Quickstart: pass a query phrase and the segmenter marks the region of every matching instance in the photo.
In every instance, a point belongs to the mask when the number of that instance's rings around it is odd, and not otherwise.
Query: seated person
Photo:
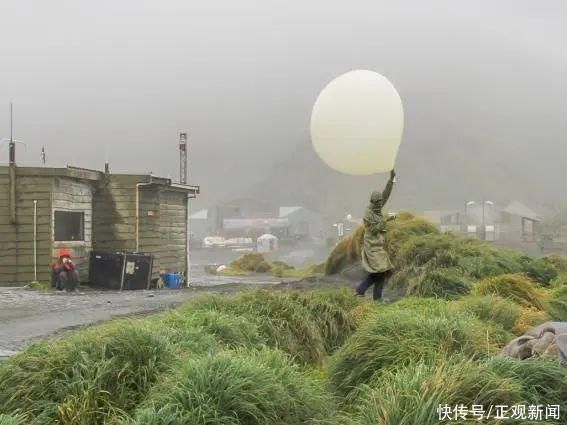
[[[78,272],[75,268],[68,250],[64,248],[60,250],[60,256],[53,266],[52,273],[52,284],[58,290],[73,291],[79,286],[79,277]]]

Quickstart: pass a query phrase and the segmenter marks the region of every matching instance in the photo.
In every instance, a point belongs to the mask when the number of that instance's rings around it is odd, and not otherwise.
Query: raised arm
[[[396,175],[394,170],[392,170],[390,174],[390,179],[389,179],[383,192],[382,193],[382,205],[385,205],[389,198],[391,194],[393,186],[395,175]]]

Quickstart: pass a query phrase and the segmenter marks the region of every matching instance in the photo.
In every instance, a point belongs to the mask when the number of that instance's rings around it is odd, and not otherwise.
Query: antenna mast
[[[187,132],[181,132],[179,136],[179,145],[180,167],[180,184],[187,184]]]
[[[10,103],[10,131],[9,152],[9,163],[10,165],[15,164],[15,144],[13,140],[13,105],[14,104]]]

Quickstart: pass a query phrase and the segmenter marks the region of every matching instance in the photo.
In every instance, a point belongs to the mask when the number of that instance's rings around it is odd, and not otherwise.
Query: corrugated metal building
[[[102,250],[143,252],[154,254],[154,278],[162,269],[173,272],[183,272],[187,270],[188,258],[188,200],[200,193],[197,186],[175,184],[169,179],[145,175],[106,174],[102,172],[77,168],[15,167],[15,182],[10,173],[10,167],[4,165],[0,170],[0,285],[22,284],[33,280],[36,274],[39,281],[50,281],[50,267],[62,247],[70,248],[83,280],[88,277],[88,257],[92,249]]]

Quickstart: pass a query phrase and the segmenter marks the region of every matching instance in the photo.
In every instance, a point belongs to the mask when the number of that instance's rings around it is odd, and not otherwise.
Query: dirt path
[[[10,356],[28,344],[43,338],[59,334],[68,330],[107,320],[117,316],[156,312],[175,307],[196,294],[207,291],[216,293],[231,292],[251,286],[237,283],[203,288],[176,290],[128,291],[87,291],[76,293],[30,291],[22,288],[0,288],[0,358]]]
[[[157,312],[176,307],[186,300],[200,293],[231,293],[251,288],[268,287],[277,290],[308,290],[331,286],[336,287],[345,285],[338,282],[305,282],[292,279],[248,278],[224,278],[210,281],[190,289],[174,290],[128,291],[103,291],[87,290],[77,293],[67,293],[55,291],[33,291],[22,288],[0,288],[0,358],[8,357],[35,341],[60,334],[70,330],[108,320],[114,317]]]
[[[19,288],[2,288],[0,292],[0,356],[8,356],[22,347],[38,339],[55,334],[65,329],[74,328],[109,319],[114,316],[163,309],[177,305],[191,295],[191,291],[161,291],[103,292],[93,291],[70,294],[59,292],[43,292],[31,291]]]

